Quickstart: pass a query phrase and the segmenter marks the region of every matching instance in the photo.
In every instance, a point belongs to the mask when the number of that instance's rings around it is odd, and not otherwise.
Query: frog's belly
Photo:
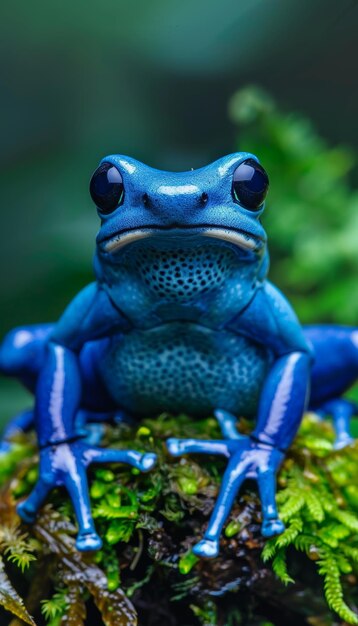
[[[256,412],[259,395],[268,366],[269,356],[265,349],[245,337],[225,331],[213,331],[194,324],[184,323],[170,323],[154,329],[143,331],[133,331],[121,337],[114,337],[100,365],[102,376],[110,394],[118,405],[137,414],[143,415],[167,411],[175,413],[184,412],[194,415],[209,415],[216,408],[223,408],[237,415],[252,417]]]

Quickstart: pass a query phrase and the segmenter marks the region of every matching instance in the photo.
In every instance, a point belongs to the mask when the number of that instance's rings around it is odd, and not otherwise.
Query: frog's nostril
[[[200,197],[202,203],[205,204],[207,203],[208,199],[208,194],[205,192],[204,191],[201,195],[201,199]]]
[[[142,196],[143,204],[146,205],[149,203],[149,197],[147,193],[144,193]]]

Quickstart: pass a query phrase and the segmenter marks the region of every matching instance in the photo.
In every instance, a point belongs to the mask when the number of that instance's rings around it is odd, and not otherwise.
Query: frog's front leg
[[[18,512],[24,521],[33,522],[39,508],[52,488],[64,486],[68,491],[74,507],[79,527],[79,531],[76,543],[78,550],[89,550],[98,549],[101,545],[101,541],[96,532],[91,513],[86,470],[89,464],[106,462],[127,463],[142,471],[148,471],[154,465],[156,458],[154,454],[144,454],[134,451],[125,451],[92,447],[79,440],[80,434],[76,429],[74,416],[77,412],[81,396],[81,378],[76,356],[71,350],[51,342],[47,346],[48,356],[44,365],[39,374],[37,389],[36,425],[40,449],[40,469],[38,482],[29,497],[18,506]]]
[[[18,505],[18,512],[24,521],[33,522],[39,508],[52,488],[63,486],[67,489],[75,510],[79,529],[76,545],[79,550],[93,550],[101,547],[101,541],[95,530],[91,512],[86,471],[89,464],[106,462],[127,463],[144,472],[149,470],[156,463],[156,455],[129,450],[103,449],[88,445],[80,439],[83,435],[76,421],[82,398],[82,375],[79,356],[86,342],[108,335],[113,330],[123,323],[118,311],[114,309],[106,294],[94,283],[82,291],[71,304],[60,320],[54,327],[44,347],[43,361],[38,373],[35,398],[35,423],[40,451],[40,468],[38,481],[34,489],[27,499]]]
[[[253,315],[254,319],[260,319],[261,327],[257,329],[256,336],[267,334],[267,328],[272,329],[269,344],[272,348],[275,358],[264,383],[259,404],[256,428],[250,437],[236,438],[233,429],[233,421],[226,412],[219,411],[220,422],[229,441],[211,442],[195,442],[191,440],[170,439],[168,443],[169,452],[175,456],[189,452],[222,454],[230,458],[223,479],[221,489],[204,538],[192,550],[201,557],[213,557],[218,554],[220,534],[230,512],[235,498],[245,478],[254,478],[258,484],[263,513],[262,534],[268,538],[283,531],[285,527],[279,518],[275,500],[276,484],[276,473],[284,457],[284,452],[290,444],[296,433],[302,417],[308,394],[311,357],[310,352],[297,321],[287,303],[278,292],[270,292],[261,296],[257,304],[258,316]],[[280,313],[280,318],[272,325],[272,319],[276,312],[276,308]],[[265,311],[269,318],[265,319]]]
[[[268,461],[271,456],[271,466],[277,467],[283,459],[283,454],[279,451],[273,451],[271,447],[263,444],[259,455],[257,445],[250,438],[239,434],[236,428],[236,418],[227,411],[219,409],[213,412],[218,421],[223,434],[228,440],[201,441],[186,439],[168,439],[167,444],[169,452],[175,456],[192,453],[220,455],[227,457],[229,461],[223,478],[222,484],[216,504],[203,540],[192,549],[196,555],[208,558],[218,556],[220,535],[241,485],[246,478],[257,478],[262,507],[263,521],[262,531],[265,536],[270,536],[284,531],[284,526],[278,516],[275,498],[275,472],[271,471]],[[253,451],[256,456],[255,462],[257,463],[259,457],[262,462],[260,471],[256,474],[251,465]]]
[[[275,501],[276,483],[276,473],[284,457],[284,452],[290,443],[297,430],[304,409],[310,357],[301,353],[293,353],[277,360],[270,372],[265,383],[260,403],[258,423],[255,430],[250,437],[231,438],[227,441],[200,441],[170,439],[167,444],[170,454],[177,455],[193,452],[198,453],[220,454],[229,457],[229,462],[224,475],[221,489],[204,538],[193,550],[199,557],[213,557],[218,554],[220,534],[230,512],[235,498],[244,480],[251,477],[257,481],[262,505],[262,535],[270,537],[283,531],[285,527],[279,518]]]

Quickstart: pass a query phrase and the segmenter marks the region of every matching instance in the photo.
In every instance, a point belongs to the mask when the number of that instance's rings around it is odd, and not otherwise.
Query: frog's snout
[[[206,205],[209,199],[209,195],[208,191],[195,184],[190,184],[174,185],[162,184],[143,193],[141,197],[141,203],[147,210],[150,209],[154,215],[162,213],[166,215],[170,212],[174,215],[178,215],[179,206],[184,213],[189,210],[199,210]]]

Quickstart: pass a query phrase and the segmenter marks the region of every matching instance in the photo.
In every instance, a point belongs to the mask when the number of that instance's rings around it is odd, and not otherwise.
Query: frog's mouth
[[[118,233],[100,243],[102,250],[107,253],[115,254],[121,251],[127,246],[148,238],[164,241],[167,243],[176,243],[182,245],[184,241],[197,245],[199,240],[203,238],[209,238],[219,240],[236,247],[245,252],[258,253],[264,249],[265,245],[265,240],[242,230],[226,227],[203,225],[195,228],[191,227],[146,227],[126,230]]]

